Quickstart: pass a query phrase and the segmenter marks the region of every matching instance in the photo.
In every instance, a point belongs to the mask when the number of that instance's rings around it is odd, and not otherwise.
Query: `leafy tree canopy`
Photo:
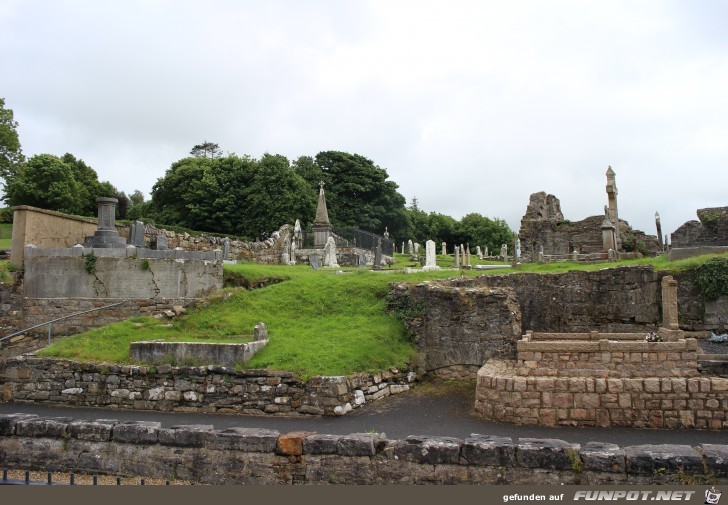
[[[190,152],[193,157],[214,159],[222,157],[222,151],[218,144],[206,141],[202,143],[194,146]]]
[[[14,119],[13,110],[5,108],[5,102],[4,98],[0,98],[0,175],[7,185],[9,176],[17,170],[17,168],[24,160],[17,131],[18,123]]]
[[[326,151],[317,153],[313,167],[307,159],[303,164],[300,157],[295,168],[304,172],[303,176],[314,190],[318,190],[318,182],[324,180],[329,217],[334,227],[354,227],[381,235],[387,227],[392,238],[404,237],[407,227],[407,218],[404,207],[406,200],[398,191],[398,185],[389,179],[386,171],[361,155],[335,151]]]
[[[30,158],[26,164],[19,166],[15,172],[8,177],[4,199],[10,206],[27,205],[78,215],[93,216],[97,213],[96,198],[101,197],[114,197],[118,194],[116,188],[108,182],[99,182],[95,171],[81,160],[68,153],[61,158],[48,154],[40,154]]]
[[[313,214],[315,210],[316,194],[295,171],[284,156],[265,154],[260,161],[244,156],[229,155],[221,158],[185,158],[174,163],[166,173],[154,186],[150,205],[145,209],[152,218],[161,223],[172,224],[202,231],[225,233],[251,238],[264,238],[284,224]]]

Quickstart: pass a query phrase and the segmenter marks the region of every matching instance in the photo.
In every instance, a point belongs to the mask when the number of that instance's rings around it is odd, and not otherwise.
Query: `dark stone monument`
[[[167,250],[168,248],[168,244],[167,237],[164,235],[159,234],[155,236],[155,241],[154,245],[156,250]]]
[[[378,239],[377,245],[375,249],[375,255],[373,269],[377,270],[381,269],[381,262],[382,252],[381,239]]]
[[[93,236],[86,236],[84,242],[84,246],[90,248],[125,248],[127,244],[126,238],[120,236],[115,227],[115,207],[118,202],[117,198],[111,198],[101,197],[97,198],[98,212],[98,227]]]
[[[145,226],[143,222],[139,221],[136,221],[131,224],[130,229],[130,237],[131,245],[140,248],[145,248]]]

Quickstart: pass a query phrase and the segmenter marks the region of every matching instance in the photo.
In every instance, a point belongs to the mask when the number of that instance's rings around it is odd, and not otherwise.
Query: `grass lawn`
[[[275,266],[250,263],[225,266],[225,276],[253,283],[266,279],[284,280],[260,289],[228,288],[210,297],[204,305],[171,322],[139,317],[60,340],[38,354],[84,361],[129,363],[129,342],[158,339],[182,341],[227,341],[234,337],[249,338],[256,323],[264,321],[268,328],[271,343],[246,364],[246,368],[263,368],[295,371],[303,377],[314,375],[343,375],[361,371],[374,371],[403,366],[414,358],[415,351],[402,322],[385,310],[389,282],[421,282],[428,279],[523,272],[550,273],[571,270],[591,270],[634,265],[652,265],[655,269],[675,272],[699,265],[714,255],[672,262],[663,257],[609,263],[579,264],[571,262],[544,264],[525,264],[516,270],[510,268],[494,271],[442,271],[407,274],[390,269],[379,272],[353,268],[342,274],[330,269],[314,271],[307,265]],[[395,266],[414,267],[407,255],[397,255]],[[437,256],[443,264],[452,258]]]
[[[0,250],[10,249],[12,242],[12,223],[2,223],[0,226]]]

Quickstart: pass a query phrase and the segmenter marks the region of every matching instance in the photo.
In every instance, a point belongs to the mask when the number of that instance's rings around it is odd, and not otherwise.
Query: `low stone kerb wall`
[[[607,377],[695,377],[699,375],[697,368],[697,341],[693,339],[683,339],[673,342],[621,341],[602,339],[597,341],[591,340],[570,340],[534,341],[527,335],[517,343],[517,363],[514,373],[518,375],[571,377],[586,376],[606,378]]]
[[[0,416],[0,465],[30,470],[87,472],[133,477],[137,476],[187,480],[205,484],[603,484],[654,484],[677,483],[689,479],[719,483],[728,482],[728,445],[704,444],[695,448],[685,445],[646,445],[621,448],[613,444],[591,442],[583,446],[553,439],[522,438],[515,444],[511,438],[472,434],[469,438],[411,436],[403,440],[388,440],[384,434],[370,433],[335,435],[296,432],[284,434],[269,429],[239,428],[215,430],[209,425],[193,425],[164,428],[157,422],[118,422],[114,420],[81,421],[16,414]]]
[[[144,366],[85,363],[59,359],[19,356],[0,363],[0,375],[3,379],[2,400],[6,402],[44,402],[52,404],[182,412],[212,412],[236,414],[342,415],[368,402],[405,391],[416,378],[414,372],[391,370],[374,375],[356,374],[349,376],[315,376],[305,382],[295,377],[291,372],[263,370],[238,370],[222,366],[174,367],[170,365]]]

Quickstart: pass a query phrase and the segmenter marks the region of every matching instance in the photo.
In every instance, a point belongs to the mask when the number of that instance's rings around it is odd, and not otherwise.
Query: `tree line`
[[[265,239],[282,225],[299,219],[304,226],[310,226],[314,220],[320,182],[324,182],[329,218],[335,228],[353,227],[381,235],[386,229],[395,241],[411,240],[422,243],[429,239],[450,244],[461,243],[484,246],[494,250],[513,236],[505,221],[471,213],[458,221],[450,216],[419,210],[416,199],[408,206],[396,183],[390,180],[387,171],[364,156],[338,151],[323,151],[314,156],[302,156],[292,161],[279,154],[265,154],[258,159],[247,155],[223,154],[218,144],[206,141],[193,147],[188,156],[174,162],[153,186],[149,202],[138,189],[130,197],[119,191],[108,181],[99,181],[95,170],[69,152],[61,156],[41,153],[26,160],[22,151],[12,110],[5,107],[4,99],[0,99],[0,174],[4,187],[3,201],[10,206],[29,205],[84,216],[96,216],[96,197],[106,196],[119,198],[118,219],[141,220],[161,226],[181,227],[197,231],[232,235],[251,240]]]

